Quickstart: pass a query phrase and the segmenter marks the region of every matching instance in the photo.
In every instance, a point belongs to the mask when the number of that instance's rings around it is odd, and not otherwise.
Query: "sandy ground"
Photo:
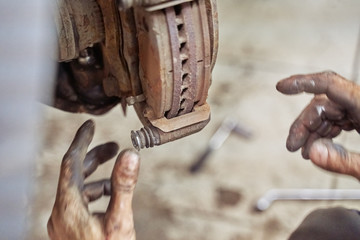
[[[275,188],[359,189],[359,182],[351,178],[325,172],[301,158],[299,153],[286,152],[285,143],[289,126],[312,96],[306,94],[291,97],[280,95],[275,89],[275,82],[292,74],[315,72],[331,69],[348,78],[353,76],[353,63],[358,38],[360,18],[360,1],[352,0],[287,1],[283,0],[219,0],[220,41],[219,56],[213,75],[213,81],[208,100],[212,109],[212,120],[206,128],[199,133],[181,140],[158,147],[141,151],[142,165],[134,200],[135,225],[138,240],[200,240],[285,239],[289,234],[312,209],[340,205],[347,207],[359,208],[359,201],[277,201],[264,212],[254,212],[254,205],[267,190]],[[47,239],[46,224],[54,201],[60,162],[78,127],[90,117],[96,121],[96,134],[92,146],[108,141],[116,141],[124,148],[131,147],[130,131],[142,127],[131,107],[124,118],[119,106],[102,117],[67,113],[44,106],[44,120],[39,126],[39,132],[43,134],[42,148],[39,152],[36,173],[36,193],[32,208],[32,232],[29,239]],[[211,136],[225,117],[233,117],[241,126],[253,132],[253,136],[249,141],[232,134],[220,149],[213,153],[199,174],[189,174],[188,168],[199,156],[206,147]],[[343,134],[335,140],[355,151],[359,145],[360,139],[357,134]],[[93,179],[109,177],[114,162],[110,161],[97,171]],[[104,199],[90,206],[92,210],[104,210],[109,199]]]

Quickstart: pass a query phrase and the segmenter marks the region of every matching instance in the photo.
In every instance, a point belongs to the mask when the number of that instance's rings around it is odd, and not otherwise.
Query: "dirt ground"
[[[275,201],[268,210],[261,212],[253,211],[257,200],[270,189],[300,189],[304,188],[327,189],[359,189],[359,182],[351,178],[325,172],[301,158],[300,154],[287,152],[285,142],[290,124],[310,99],[311,95],[283,96],[275,90],[276,81],[293,74],[315,72],[331,69],[348,78],[354,76],[354,61],[360,26],[360,0],[348,0],[288,1],[282,0],[218,0],[220,43],[218,60],[213,73],[213,80],[208,101],[212,109],[212,119],[206,128],[199,133],[166,145],[141,151],[142,163],[134,200],[135,226],[138,240],[226,240],[285,239],[307,214],[314,209],[339,205],[351,208],[359,208],[359,201]],[[131,148],[130,131],[139,129],[141,125],[132,109],[128,108],[128,115],[124,117],[119,106],[104,116],[96,117],[83,114],[70,114],[44,106],[44,120],[39,126],[39,132],[43,134],[42,148],[39,152],[36,173],[36,192],[31,213],[32,218],[30,239],[47,239],[46,223],[51,211],[55,196],[60,162],[77,129],[86,119],[93,118],[96,123],[96,132],[92,146],[108,141],[116,141],[124,148]],[[226,140],[223,146],[211,155],[203,169],[198,174],[190,174],[188,168],[204,150],[212,134],[226,117],[232,117],[243,127],[253,133],[253,137],[248,140],[232,135]],[[346,133],[335,139],[353,151],[359,148],[360,139],[357,134]],[[93,179],[103,178],[110,175],[114,160],[98,169]],[[90,206],[92,210],[104,210],[109,199],[104,199]]]

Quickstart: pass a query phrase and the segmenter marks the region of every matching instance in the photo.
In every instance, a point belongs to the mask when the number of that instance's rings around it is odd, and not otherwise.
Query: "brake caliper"
[[[91,99],[96,97],[103,104],[100,109],[107,105],[111,105],[116,98],[124,104],[133,105],[144,127],[138,131],[132,131],[131,136],[134,147],[138,149],[158,145],[181,138],[201,130],[210,121],[210,108],[206,101],[211,81],[211,72],[214,66],[217,54],[218,38],[217,9],[215,0],[121,0],[117,1],[109,0],[71,0],[58,0],[60,12],[58,23],[59,47],[59,61],[68,63],[72,78],[70,82],[75,82],[75,89],[95,109],[99,106]],[[89,91],[90,86],[98,91]],[[58,107],[66,110],[64,106],[58,105]]]

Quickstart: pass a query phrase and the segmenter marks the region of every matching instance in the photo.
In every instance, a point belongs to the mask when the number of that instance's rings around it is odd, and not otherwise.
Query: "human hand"
[[[316,94],[311,102],[301,113],[291,126],[286,144],[288,150],[292,152],[302,148],[302,156],[306,159],[310,158],[313,163],[322,168],[331,171],[350,175],[355,177],[360,180],[360,154],[349,152],[341,146],[333,143],[331,139],[339,135],[341,131],[357,130],[360,134],[360,87],[354,83],[333,72],[323,72],[314,74],[300,75],[295,75],[278,82],[276,88],[282,93],[290,95],[304,92]]]
[[[133,221],[132,204],[133,193],[138,175],[140,159],[137,153],[131,150],[122,151],[117,158],[110,179],[84,184],[84,179],[94,172],[99,165],[109,160],[117,154],[118,150],[118,144],[111,142],[96,147],[87,153],[88,147],[94,135],[94,124],[90,119],[80,127],[75,136],[73,141],[64,157],[62,161],[60,174],[56,198],[52,213],[48,222],[48,231],[49,235],[52,240],[109,240],[113,239],[122,240],[135,240],[135,233]],[[111,195],[110,201],[106,212],[93,214],[89,212],[88,203],[101,197],[103,195]]]

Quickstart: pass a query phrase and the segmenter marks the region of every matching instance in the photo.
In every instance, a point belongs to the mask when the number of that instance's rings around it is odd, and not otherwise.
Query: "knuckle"
[[[335,72],[331,70],[326,70],[328,71],[325,71],[321,74],[325,75],[328,79],[330,79],[334,77],[339,75]]]
[[[329,70],[319,73],[319,77],[324,79],[325,81],[329,83],[332,82],[337,79],[338,74],[335,72],[331,70]]]
[[[323,72],[329,75],[337,75],[336,72],[335,72],[331,70],[328,70]]]

